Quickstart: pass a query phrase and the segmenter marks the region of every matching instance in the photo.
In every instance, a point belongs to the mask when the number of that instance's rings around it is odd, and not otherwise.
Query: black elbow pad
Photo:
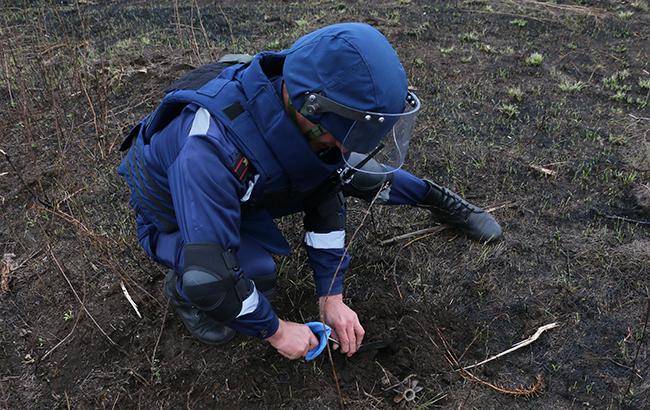
[[[242,276],[235,256],[230,250],[224,251],[219,245],[211,244],[192,243],[184,246],[184,266],[181,283],[183,293],[196,308],[206,312],[217,321],[226,322],[236,318],[242,307],[242,302],[255,291],[252,282]]]

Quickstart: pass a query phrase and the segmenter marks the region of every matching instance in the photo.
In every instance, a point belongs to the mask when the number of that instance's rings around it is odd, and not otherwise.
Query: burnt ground
[[[170,2],[152,7],[148,2],[61,1],[55,4],[32,2],[1,6],[0,65],[0,148],[8,155],[0,160],[0,244],[3,257],[0,303],[0,408],[337,408],[340,402],[331,369],[334,363],[346,408],[470,408],[485,409],[650,408],[650,347],[643,329],[650,290],[650,157],[650,15],[648,1],[469,1],[439,2],[403,0],[394,2]],[[350,247],[354,260],[346,282],[346,296],[367,329],[367,340],[386,343],[347,360],[334,353],[332,362],[324,355],[312,363],[286,361],[264,342],[240,337],[225,347],[207,347],[192,340],[162,296],[163,268],[149,261],[137,245],[126,186],[115,173],[121,156],[116,149],[128,127],[154,108],[164,88],[185,71],[227,52],[247,52],[288,47],[295,38],[325,24],[350,20],[372,23],[393,42],[424,105],[406,168],[448,186],[494,212],[506,233],[502,242],[484,247],[450,230],[382,246],[379,241],[433,225],[425,210],[373,207]],[[312,281],[301,246],[300,215],[279,221],[296,253],[280,260],[280,284],[274,304],[281,317],[304,322],[318,317]],[[508,389],[530,386],[539,374],[545,383],[533,397],[515,397],[462,377],[445,359],[447,349],[465,366],[504,350],[552,321],[560,324],[531,345],[472,371],[479,379]],[[382,380],[388,374],[392,384],[413,374],[423,389],[410,404],[396,404]],[[366,203],[350,202],[349,232],[359,227],[366,213]],[[138,318],[120,289],[123,282],[144,317]]]

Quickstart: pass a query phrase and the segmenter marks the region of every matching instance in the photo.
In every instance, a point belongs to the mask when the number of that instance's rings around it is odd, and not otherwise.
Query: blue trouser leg
[[[158,231],[154,225],[146,221],[141,215],[136,218],[138,239],[145,252],[155,261],[180,273],[183,269],[182,250],[184,244],[179,231],[165,233]],[[245,277],[259,283],[260,291],[264,292],[270,289],[274,283],[276,265],[271,255],[259,242],[248,235],[242,234],[240,240],[240,248],[238,252],[239,262]],[[263,284],[268,286],[261,286]]]
[[[415,205],[420,204],[428,191],[429,186],[425,181],[406,171],[399,169],[392,174],[392,181],[388,190],[388,198],[382,203],[389,205]]]

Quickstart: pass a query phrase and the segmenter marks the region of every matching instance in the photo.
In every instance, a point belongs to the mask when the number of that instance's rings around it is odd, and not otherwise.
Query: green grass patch
[[[528,22],[527,20],[518,18],[519,19],[514,19],[509,22],[511,25],[522,28],[526,26],[527,26]]]
[[[499,106],[498,110],[504,115],[509,118],[513,118],[517,116],[520,112],[516,104],[508,103],[503,103]]]
[[[459,35],[460,40],[467,43],[471,43],[478,42],[480,38],[478,33],[474,31],[470,31],[472,32],[466,32]]]
[[[573,92],[578,92],[582,90],[587,87],[587,84],[581,81],[572,82],[570,81],[564,81],[559,84],[559,86],[560,90],[564,92],[575,93]]]
[[[507,87],[507,93],[509,97],[513,100],[518,101],[522,101],[524,94],[520,87],[518,86]]]
[[[442,47],[439,49],[441,53],[446,55],[451,53],[455,50],[455,46],[451,46],[446,48]]]
[[[525,63],[530,66],[540,66],[542,63],[544,59],[543,55],[537,52],[534,52],[529,56],[525,59]]]

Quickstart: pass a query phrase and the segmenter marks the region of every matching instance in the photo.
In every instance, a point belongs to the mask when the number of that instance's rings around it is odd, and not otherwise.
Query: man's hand
[[[306,356],[308,352],[319,345],[319,341],[314,334],[306,325],[280,320],[278,329],[275,334],[265,339],[282,355],[289,359],[297,359]]]
[[[332,327],[332,337],[340,342],[341,352],[346,353],[348,357],[352,356],[358,349],[362,343],[365,332],[359,321],[357,314],[344,303],[342,299],[342,294],[319,298],[320,311],[325,323]]]

